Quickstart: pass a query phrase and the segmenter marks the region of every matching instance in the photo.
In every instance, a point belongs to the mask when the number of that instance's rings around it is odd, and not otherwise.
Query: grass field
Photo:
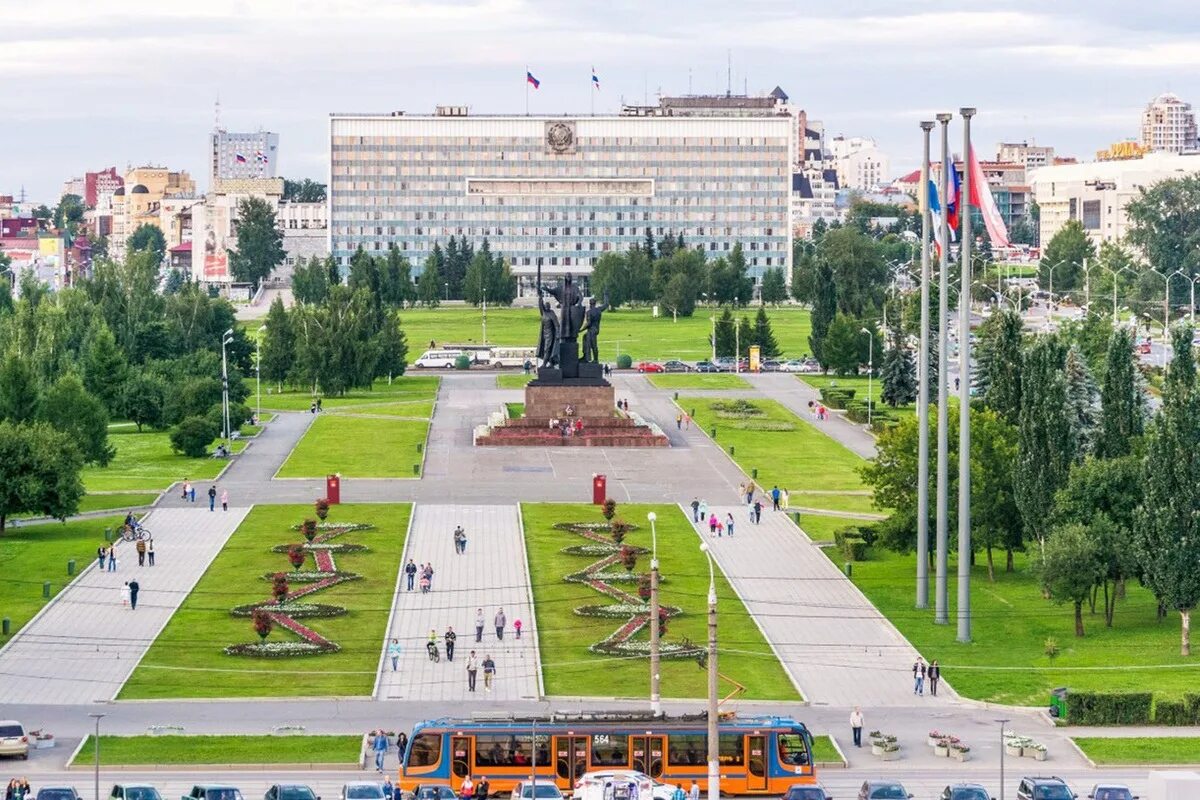
[[[422,464],[422,454],[417,451],[418,445],[424,446],[430,422],[421,420],[370,418],[341,415],[322,416],[316,419],[278,472],[278,478],[310,478],[339,473],[344,477],[366,478],[419,477],[419,471],[414,473],[413,466]]]
[[[277,736],[271,735],[171,735],[161,736],[140,735],[136,736],[101,736],[101,766],[264,764],[306,764],[310,763],[357,764],[360,758],[362,738],[358,736],[320,735]],[[88,734],[75,758],[75,764],[93,765],[95,757],[95,738]]]
[[[890,619],[927,660],[938,659],[945,679],[962,695],[979,700],[1016,705],[1046,705],[1052,688],[1066,686],[1079,691],[1148,691],[1167,697],[1195,690],[1200,665],[1179,655],[1179,617],[1174,614],[1157,623],[1153,596],[1131,580],[1127,585],[1127,598],[1117,603],[1113,629],[1104,628],[1103,613],[1091,614],[1084,608],[1085,638],[1075,637],[1071,607],[1044,600],[1025,554],[1017,554],[1014,574],[1003,573],[1003,552],[997,552],[996,583],[988,583],[983,553],[972,571],[972,644],[956,643],[956,625],[934,625],[932,611],[913,610],[914,556],[894,554],[875,546],[866,560],[854,563],[853,579],[876,607]],[[950,620],[956,619],[957,568],[952,555],[949,570]],[[1045,655],[1045,640],[1053,638],[1061,651],[1053,661]],[[843,565],[841,554],[829,548],[826,554]]]
[[[522,417],[524,414],[525,403],[505,403],[509,417],[509,418],[516,419]]]
[[[50,581],[52,597],[62,590],[70,578],[67,574],[67,560],[76,559],[76,572],[82,571],[95,557],[96,548],[104,543],[103,532],[106,527],[114,529],[122,523],[123,515],[63,523],[49,523],[14,527],[10,525],[0,539],[0,570],[6,577],[0,584],[0,616],[12,619],[10,638],[0,634],[0,646],[14,635],[48,602],[42,595],[44,581]]]
[[[350,406],[364,406],[374,404],[388,404],[406,401],[432,400],[436,395],[441,380],[437,375],[415,374],[396,377],[390,385],[386,379],[378,379],[370,390],[355,390],[340,396],[322,396],[322,411],[331,411]],[[263,404],[264,409],[284,411],[308,411],[314,398],[311,392],[286,389],[282,393],[275,391],[275,387],[264,387]],[[253,381],[248,378],[248,384],[253,392]]]
[[[345,534],[344,542],[367,545],[369,552],[337,555],[337,568],[362,575],[361,579],[337,585],[311,597],[315,603],[343,606],[349,613],[339,617],[303,619],[305,625],[342,646],[338,653],[298,658],[259,658],[226,656],[223,647],[257,639],[249,619],[230,616],[229,608],[268,599],[271,584],[260,576],[288,568],[285,554],[272,552],[272,546],[301,540],[300,534],[290,528],[312,514],[312,505],[256,506],[237,530],[163,630],[120,693],[120,699],[367,696],[373,689],[411,509],[409,504],[334,505],[328,521],[370,523],[373,529]],[[295,641],[297,637],[277,627],[267,641]],[[312,569],[311,558],[304,567]]]
[[[789,507],[804,507],[860,514],[878,514],[868,490],[864,490],[865,494],[852,494],[831,492],[809,491],[789,491]]]
[[[844,759],[835,747],[831,736],[827,735],[813,735],[813,747],[812,760],[816,763],[845,763]]]
[[[1091,759],[1099,766],[1144,765],[1200,765],[1200,737],[1073,737],[1072,741]]]
[[[345,414],[354,414],[378,416],[391,416],[427,420],[431,419],[433,413],[434,403],[432,399],[413,399],[393,402],[375,403],[356,405],[337,406],[322,413],[336,415]]]
[[[801,513],[800,526],[813,541],[834,541],[834,532],[842,528],[859,524],[859,521],[842,517],[827,516]]]
[[[502,374],[497,376],[497,388],[502,389],[522,389],[537,376],[532,373],[528,375],[521,373],[519,374]]]
[[[82,513],[115,509],[123,509],[149,505],[155,501],[159,495],[154,492],[124,492],[108,494],[95,494],[87,495],[80,501],[79,512]]]
[[[670,316],[654,318],[650,308],[623,308],[605,313],[599,347],[601,361],[615,362],[618,353],[627,353],[636,361],[677,359],[692,361],[708,358],[712,351],[709,339],[712,328],[710,317],[721,311],[706,307],[697,307],[694,316],[673,321]],[[416,358],[428,342],[436,341],[438,345],[479,343],[482,339],[482,310],[471,307],[456,306],[436,309],[411,309],[401,312],[401,322],[409,343],[411,358]],[[538,313],[533,308],[489,308],[487,312],[488,341],[493,344],[520,346],[535,343],[538,329]],[[799,358],[809,353],[810,314],[808,310],[794,307],[768,309],[775,338],[787,357]],[[737,313],[752,319],[756,309],[743,309]]]
[[[816,375],[806,374],[798,377],[802,381],[816,389],[828,388],[835,385],[839,388],[855,388],[855,400],[864,399],[868,396],[868,376],[850,376]],[[877,374],[870,382],[870,395],[876,402],[880,403],[882,383]],[[915,403],[901,406],[893,410],[889,407],[879,406],[879,408],[894,412],[915,411]]]
[[[723,373],[664,373],[647,375],[647,379],[658,389],[747,389],[751,388],[749,383],[739,375]]]
[[[139,434],[134,427],[118,427],[109,430],[109,441],[116,451],[115,457],[106,467],[88,466],[83,471],[82,477],[86,490],[93,492],[116,491],[161,491],[174,482],[189,478],[194,481],[212,480],[229,461],[210,457],[190,458],[171,451],[168,432],[145,430]],[[233,450],[236,454],[245,448],[246,441],[234,440]]]
[[[531,579],[539,625],[539,644],[547,694],[641,697],[650,689],[645,660],[622,659],[591,653],[589,646],[606,638],[622,625],[622,619],[577,616],[572,611],[577,605],[606,604],[606,597],[582,584],[563,582],[563,576],[586,567],[595,557],[562,554],[562,548],[588,542],[581,537],[552,528],[558,522],[603,520],[597,506],[563,504],[524,504],[522,508]],[[685,614],[671,619],[665,640],[703,642],[706,635],[705,606],[709,572],[695,532],[677,506],[625,504],[618,509],[617,515],[641,527],[627,536],[624,542],[649,547],[650,537],[646,514],[652,510],[658,515],[657,532],[662,574],[661,603],[681,607]],[[743,605],[718,572],[719,612],[732,636],[720,658],[720,672],[747,686],[746,699],[798,700],[798,694]],[[693,660],[663,659],[661,675],[663,696],[698,698],[706,695],[706,675]],[[650,566],[644,557],[636,569],[643,571]],[[644,630],[637,639],[646,640],[649,634]]]

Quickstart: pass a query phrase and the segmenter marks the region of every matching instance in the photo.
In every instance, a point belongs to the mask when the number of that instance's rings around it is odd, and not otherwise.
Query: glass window
[[[778,757],[781,763],[787,765],[807,765],[809,762],[807,749],[803,738],[800,734],[782,733],[777,736]]]
[[[742,733],[729,733],[727,734],[719,734],[718,740],[719,754],[719,762],[723,765],[744,765],[744,739]]]
[[[591,766],[628,766],[628,737],[623,735],[595,734],[591,736]]]
[[[703,765],[707,762],[707,739],[706,734],[671,734],[669,738],[668,751],[668,764],[680,766]]]
[[[418,767],[431,766],[439,762],[442,746],[442,734],[422,733],[414,736],[409,746],[408,761],[408,767]]]
[[[476,736],[476,763],[483,766],[500,767],[527,766],[531,763],[530,735],[526,734],[490,734]]]

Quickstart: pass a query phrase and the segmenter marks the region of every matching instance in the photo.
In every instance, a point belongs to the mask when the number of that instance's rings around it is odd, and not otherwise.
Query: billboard
[[[199,280],[209,282],[226,282],[230,280],[228,257],[228,233],[230,229],[229,208],[222,204],[198,204],[193,207],[193,277]]]

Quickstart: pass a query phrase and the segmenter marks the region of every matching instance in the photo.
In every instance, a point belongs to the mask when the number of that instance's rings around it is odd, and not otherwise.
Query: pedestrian
[[[684,426],[685,430],[690,430],[690,426],[691,418],[689,414],[685,412],[683,416],[684,422]]]
[[[785,489],[781,489],[781,506],[783,510],[787,511],[790,506],[790,499],[788,491]]]
[[[693,517],[693,522],[696,523],[700,522],[699,509],[700,503],[698,498],[694,497],[690,504],[692,509]]]
[[[682,430],[682,418],[683,420],[682,414],[678,414],[676,418],[677,430]]]
[[[715,535],[718,524],[718,520],[716,514],[712,513],[709,517],[708,521],[708,525],[710,529],[710,536]]]
[[[496,632],[497,640],[503,640],[504,631],[507,621],[503,608],[500,608],[494,618],[494,625]]]
[[[188,500],[190,485],[189,481],[185,478],[182,484],[182,492],[181,499],[186,502]]]
[[[516,619],[513,624],[515,633],[515,639],[521,639],[522,623],[520,619]]]
[[[430,562],[425,565],[424,572],[424,576],[428,579],[429,585],[429,589],[432,590],[432,582],[434,575],[434,569],[432,566],[432,562]]]
[[[116,571],[118,564],[116,557],[116,552],[115,543],[108,548],[108,557],[107,568],[110,573]]]
[[[407,580],[407,591],[412,591],[414,587],[414,583],[417,572],[417,568],[413,560],[410,558],[404,569]]]
[[[100,545],[97,549],[97,553],[98,569],[102,571],[104,569],[107,556],[107,552],[108,548],[104,545]]]
[[[455,645],[457,636],[451,625],[444,634],[444,639],[448,661],[453,661]]]
[[[385,779],[382,787],[384,800],[392,800],[394,788],[390,780],[390,777],[385,777]]]
[[[207,493],[209,500],[210,512],[215,511],[215,504],[217,492],[215,485],[211,485]]]
[[[700,794],[700,790],[698,784],[693,777],[688,793],[688,800],[699,800]]]
[[[440,655],[437,644],[437,637],[436,630],[431,629],[429,635],[426,646],[428,656],[431,661],[440,662]]]
[[[388,655],[391,661],[392,671],[395,672],[398,670],[398,661],[402,651],[398,638],[392,638],[391,642],[388,647]]]
[[[489,654],[485,654],[482,664],[484,672],[485,691],[490,693],[496,670],[495,663]]]
[[[422,573],[419,582],[419,587],[420,593],[425,594],[430,592],[431,588],[431,581],[429,575],[426,573]]]
[[[760,524],[761,520],[761,513],[763,506],[761,501],[756,500],[753,505],[754,513],[754,520],[755,524]]]
[[[145,565],[145,562],[147,546],[145,540],[139,539],[136,543],[135,548],[138,560],[138,566],[141,567]]]
[[[374,731],[374,737],[372,746],[375,756],[375,763],[377,772],[383,773],[384,758],[388,749],[388,744],[387,737],[382,730]]]
[[[456,554],[461,554],[465,552],[466,542],[465,532],[460,523],[454,530],[453,537]]]
[[[732,513],[727,513],[725,523],[725,527],[726,531],[731,538],[734,534],[734,518]]]
[[[196,488],[194,484],[189,484],[189,502],[195,503]]]
[[[930,662],[927,673],[929,680],[931,692],[931,696],[936,696],[938,685],[940,678],[940,667],[936,659]]]
[[[739,483],[737,489],[737,495],[739,500],[745,496],[745,483]]]
[[[478,664],[475,651],[471,649],[466,664],[468,687],[468,691],[472,693],[476,691],[476,680]]]
[[[723,534],[724,530],[724,523],[717,519],[716,526],[716,532],[717,538],[721,538]]]
[[[224,489],[221,494],[221,502],[223,511],[227,512],[229,503],[229,493],[227,489]]]
[[[912,668],[914,680],[914,694],[919,695],[923,695],[924,682],[927,672],[927,667],[921,656],[918,656]]]
[[[816,405],[814,401],[810,400],[807,403],[807,407],[811,418],[815,420],[817,418]]]
[[[681,784],[676,784],[675,788],[672,794],[671,800],[687,800],[687,794],[683,789]]]
[[[476,800],[486,800],[490,795],[490,783],[486,775],[483,775],[476,784]]]
[[[474,793],[474,784],[469,773],[463,778],[463,779],[459,789],[459,796],[460,800],[472,800]]]
[[[755,486],[753,482],[749,482],[746,486],[745,495],[745,499],[747,504],[753,503],[754,492]]]
[[[130,605],[132,610],[136,610],[140,588],[139,584],[135,578],[129,582]]]
[[[699,506],[699,522],[703,524],[703,523],[708,517],[708,506],[707,501],[702,499]]]
[[[122,586],[120,593],[122,606],[128,606],[131,598],[131,591],[129,582],[127,580]]]
[[[475,620],[476,642],[481,644],[483,632],[485,625],[485,618],[481,608],[478,608]]]
[[[407,748],[408,738],[407,734],[401,731],[397,735],[396,744],[398,756],[400,763],[404,763],[404,756]]]
[[[852,729],[853,741],[855,747],[861,748],[861,742],[862,730],[864,723],[864,717],[859,706],[855,706],[850,716],[850,724]]]
[[[152,537],[146,540],[146,553],[148,560],[148,565],[152,567],[155,565],[155,554],[153,541]]]
[[[781,492],[778,486],[774,485],[770,493],[772,499],[774,511],[779,511],[780,509]]]

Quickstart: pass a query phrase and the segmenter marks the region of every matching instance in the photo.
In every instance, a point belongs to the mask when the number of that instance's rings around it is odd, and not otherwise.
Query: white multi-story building
[[[272,275],[272,280],[283,283],[290,283],[291,275],[299,259],[323,258],[329,255],[328,223],[328,206],[326,202],[305,202],[281,201],[276,211],[278,228],[283,232],[283,244],[286,255],[284,262]]]
[[[504,254],[526,288],[540,263],[545,274],[588,274],[599,255],[639,246],[647,236],[682,235],[688,245],[715,257],[743,244],[751,276],[759,277],[768,267],[791,266],[790,212],[793,117],[786,115],[712,117],[671,115],[582,117],[470,116],[464,107],[443,107],[433,116],[403,114],[334,114],[330,121],[330,252],[344,266],[359,246],[372,254],[383,253],[393,244],[419,267],[435,246],[456,235],[478,243],[487,238],[493,251]]]
[[[889,181],[890,163],[888,156],[878,147],[873,139],[862,137],[847,137],[838,136],[831,140],[830,151],[841,188],[866,192],[878,185]]]
[[[279,134],[270,132],[238,133],[217,129],[209,135],[209,168],[210,189],[220,180],[243,179],[267,179],[276,177]]]
[[[1151,152],[1185,153],[1194,151],[1198,148],[1196,119],[1191,104],[1185,102],[1175,95],[1168,92],[1156,97],[1148,103],[1142,115],[1141,130],[1141,145]]]
[[[1040,241],[1045,244],[1070,220],[1079,219],[1085,230],[1096,243],[1120,241],[1125,235],[1128,227],[1126,205],[1139,196],[1141,190],[1164,180],[1200,173],[1200,154],[1151,153],[1137,159],[1068,164],[1042,167],[1032,174],[1034,197],[1040,208]]]
[[[1023,141],[1019,143],[1000,143],[997,147],[996,162],[1022,164],[1028,174],[1035,169],[1055,163],[1055,149],[1051,146],[1040,146]]]

